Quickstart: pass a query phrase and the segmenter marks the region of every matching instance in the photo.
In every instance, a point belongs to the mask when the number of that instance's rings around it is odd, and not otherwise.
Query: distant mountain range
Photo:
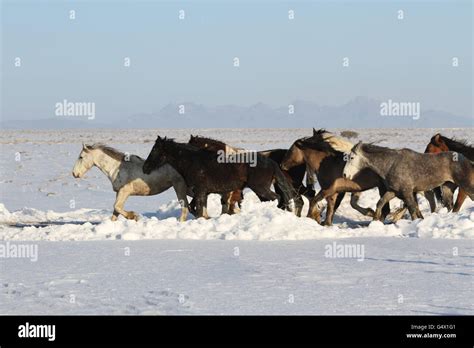
[[[261,102],[247,107],[243,106],[227,105],[210,107],[190,102],[176,103],[170,103],[155,113],[143,113],[132,115],[124,119],[111,121],[112,115],[105,116],[98,114],[95,120],[88,120],[84,117],[54,117],[45,119],[29,120],[5,120],[0,123],[0,127],[4,129],[52,129],[75,128],[303,128],[307,127],[326,128],[441,128],[474,127],[474,120],[473,115],[457,116],[447,112],[434,110],[424,110],[422,105],[419,119],[409,116],[381,116],[381,101],[361,97],[357,97],[341,106],[323,106],[313,102],[300,100],[292,102],[294,113],[290,114],[290,109],[289,105],[273,108]]]

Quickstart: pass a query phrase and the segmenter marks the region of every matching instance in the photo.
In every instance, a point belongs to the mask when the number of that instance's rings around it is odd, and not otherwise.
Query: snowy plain
[[[38,260],[34,262],[27,258],[0,258],[0,314],[429,314],[473,314],[474,203],[468,199],[458,215],[442,209],[430,215],[426,200],[420,196],[419,202],[426,219],[411,222],[407,217],[395,224],[372,222],[351,208],[347,194],[336,214],[334,227],[324,227],[307,218],[300,218],[276,208],[276,202],[261,203],[251,191],[246,192],[242,212],[235,216],[219,215],[219,199],[211,194],[209,201],[211,220],[191,219],[184,223],[178,222],[180,208],[173,191],[150,197],[130,197],[125,208],[141,214],[139,221],[110,221],[114,196],[107,178],[95,167],[81,179],[74,179],[70,173],[83,143],[102,142],[127,152],[146,157],[158,133],[186,142],[191,133],[222,139],[232,145],[254,150],[288,148],[296,138],[311,135],[311,129],[250,129],[96,130],[28,131],[1,131],[0,178],[0,244],[35,244],[38,249]],[[422,152],[434,133],[472,140],[474,129],[361,129],[357,140],[374,141],[383,146],[406,147]],[[352,257],[328,257],[327,251],[336,245],[364,247],[363,261]],[[374,206],[379,196],[374,189],[362,194],[361,206]],[[398,206],[401,202],[394,200],[392,206]]]

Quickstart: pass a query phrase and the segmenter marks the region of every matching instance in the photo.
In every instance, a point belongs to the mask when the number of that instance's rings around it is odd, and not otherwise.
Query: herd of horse
[[[438,203],[450,210],[458,212],[467,196],[474,200],[474,147],[465,141],[453,139],[437,134],[432,137],[423,154],[409,149],[394,149],[360,142],[356,144],[323,129],[313,131],[312,136],[297,139],[289,149],[274,149],[253,153],[255,162],[234,160],[240,154],[246,154],[246,150],[234,147],[218,140],[192,135],[187,143],[180,143],[165,137],[158,137],[146,160],[134,155],[126,154],[104,144],[84,145],[73,169],[73,177],[80,178],[95,165],[110,179],[116,195],[112,220],[121,215],[128,219],[138,219],[136,212],[124,210],[124,203],[130,195],[155,195],[173,187],[182,208],[180,221],[186,221],[189,211],[196,217],[209,218],[207,211],[207,196],[212,193],[221,195],[222,213],[233,214],[239,211],[243,198],[243,190],[248,187],[263,201],[277,200],[279,208],[290,211],[301,217],[304,202],[303,195],[309,200],[308,216],[323,225],[331,225],[336,211],[346,193],[351,193],[350,205],[362,214],[383,221],[388,217],[393,222],[401,218],[408,209],[412,219],[423,218],[417,202],[417,194],[423,194],[429,202],[431,211],[435,212]],[[361,207],[358,203],[361,192],[377,187],[380,197],[374,209]],[[403,205],[391,213],[390,200],[397,197],[403,201]],[[321,208],[319,203],[322,199],[327,201],[325,220],[321,222]],[[314,190],[316,179],[321,189],[317,194]],[[458,189],[457,199],[453,205],[454,191]],[[188,196],[193,198],[189,203]]]

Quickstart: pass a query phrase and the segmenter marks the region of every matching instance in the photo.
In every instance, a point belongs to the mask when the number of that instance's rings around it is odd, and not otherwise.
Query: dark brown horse
[[[188,144],[189,144],[198,148],[213,152],[215,153],[220,150],[226,151],[229,147],[225,143],[212,139],[199,136],[195,136],[191,135]],[[243,197],[242,190],[236,190],[221,195],[222,214],[226,213],[231,215],[236,212],[236,205],[240,208]],[[193,199],[190,204],[191,209],[195,208],[195,200]],[[238,151],[234,147],[233,150]]]
[[[425,149],[425,153],[437,153],[451,151],[460,153],[471,161],[474,161],[474,147],[463,140],[457,140],[446,137],[438,133],[431,138],[430,142]],[[434,189],[437,198],[442,200],[446,207],[454,212],[458,212],[467,196],[467,194],[464,189],[459,189],[457,198],[453,209],[452,198],[454,192],[457,187],[454,183],[446,183],[439,188]]]
[[[311,194],[310,192],[302,183],[306,170],[304,165],[294,169],[290,172],[282,171],[288,182],[292,185],[296,192],[294,197],[295,209],[295,214],[300,217],[304,202],[299,195],[304,194]],[[237,153],[245,150],[229,146],[223,142],[215,139],[204,137],[191,135],[188,144],[195,146],[199,148],[214,152],[223,151],[227,153]],[[274,150],[262,151],[257,152],[257,160],[256,167],[258,167],[258,159],[266,161],[273,161],[276,163],[279,171],[279,165],[287,150],[281,149]],[[227,202],[229,206],[229,211],[233,210],[236,203],[240,206],[242,198],[242,192],[237,190],[229,194]],[[285,194],[279,184],[275,181],[274,185],[275,191],[279,196],[278,207],[282,209],[286,209],[283,198]],[[250,168],[251,172],[259,168]]]
[[[288,170],[282,170],[282,171],[291,183],[293,187],[300,196],[305,196],[309,201],[314,197],[315,193],[313,186],[314,184],[313,175],[306,175],[306,185],[302,183],[307,171],[306,164],[301,164],[293,167]],[[260,155],[268,157],[274,161],[280,166],[288,150],[286,149],[274,149],[272,150],[258,151]],[[302,201],[300,206],[297,201],[296,203],[295,201],[296,215],[301,217],[301,211],[303,207]],[[278,185],[274,187],[278,194],[280,190]]]
[[[369,208],[363,208],[358,205],[359,192],[378,187],[379,191],[382,196],[385,192],[385,187],[379,176],[370,170],[365,170],[361,172],[352,180],[344,179],[342,174],[345,165],[344,152],[348,151],[352,148],[353,144],[338,137],[322,129],[318,131],[313,129],[313,136],[299,139],[293,143],[281,164],[282,169],[286,170],[302,163],[306,163],[310,171],[315,173],[322,190],[311,200],[308,216],[320,222],[321,218],[317,204],[321,199],[326,199],[327,203],[326,220],[322,223],[327,226],[332,224],[334,214],[344,196],[345,192],[353,192],[351,199],[351,206],[358,211],[367,216],[374,216],[374,211]],[[383,209],[384,218],[391,211],[387,204]]]
[[[154,169],[168,163],[178,171],[184,179],[189,190],[193,191],[196,202],[196,208],[197,216],[208,218],[207,211],[207,196],[212,193],[223,194],[248,187],[253,190],[262,201],[278,200],[280,196],[269,189],[274,179],[281,186],[284,194],[283,198],[285,205],[290,208],[294,197],[294,191],[288,183],[275,162],[271,161],[265,161],[264,157],[258,159],[258,165],[254,168],[247,163],[233,163],[220,160],[220,155],[209,151],[197,148],[188,144],[175,143],[175,140],[158,137],[143,166],[144,173],[149,173]]]

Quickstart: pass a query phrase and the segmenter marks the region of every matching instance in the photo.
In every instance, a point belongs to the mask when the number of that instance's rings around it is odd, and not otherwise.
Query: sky
[[[372,99],[419,102],[426,108],[445,111],[461,117],[473,117],[473,51],[472,0],[420,1],[271,1],[264,0],[216,1],[3,1],[1,3],[2,119],[37,119],[54,117],[56,103],[66,100],[76,102],[94,102],[103,120],[126,117],[134,114],[156,112],[169,103],[192,102],[211,106],[228,104],[246,106],[263,102],[273,107],[284,106],[296,100],[308,100],[324,105],[341,105],[358,96],[366,96]],[[452,67],[453,56],[458,58],[459,67]],[[16,57],[21,58],[21,67],[14,66]],[[130,67],[124,67],[125,57],[130,57]],[[239,57],[240,67],[234,67],[234,57]],[[185,19],[179,19],[179,10],[185,10]],[[288,18],[288,10],[294,10],[294,20]],[[349,66],[343,67],[344,57],[349,58]],[[69,19],[71,9],[75,11],[75,19]],[[403,11],[403,20],[398,19],[399,10]]]

